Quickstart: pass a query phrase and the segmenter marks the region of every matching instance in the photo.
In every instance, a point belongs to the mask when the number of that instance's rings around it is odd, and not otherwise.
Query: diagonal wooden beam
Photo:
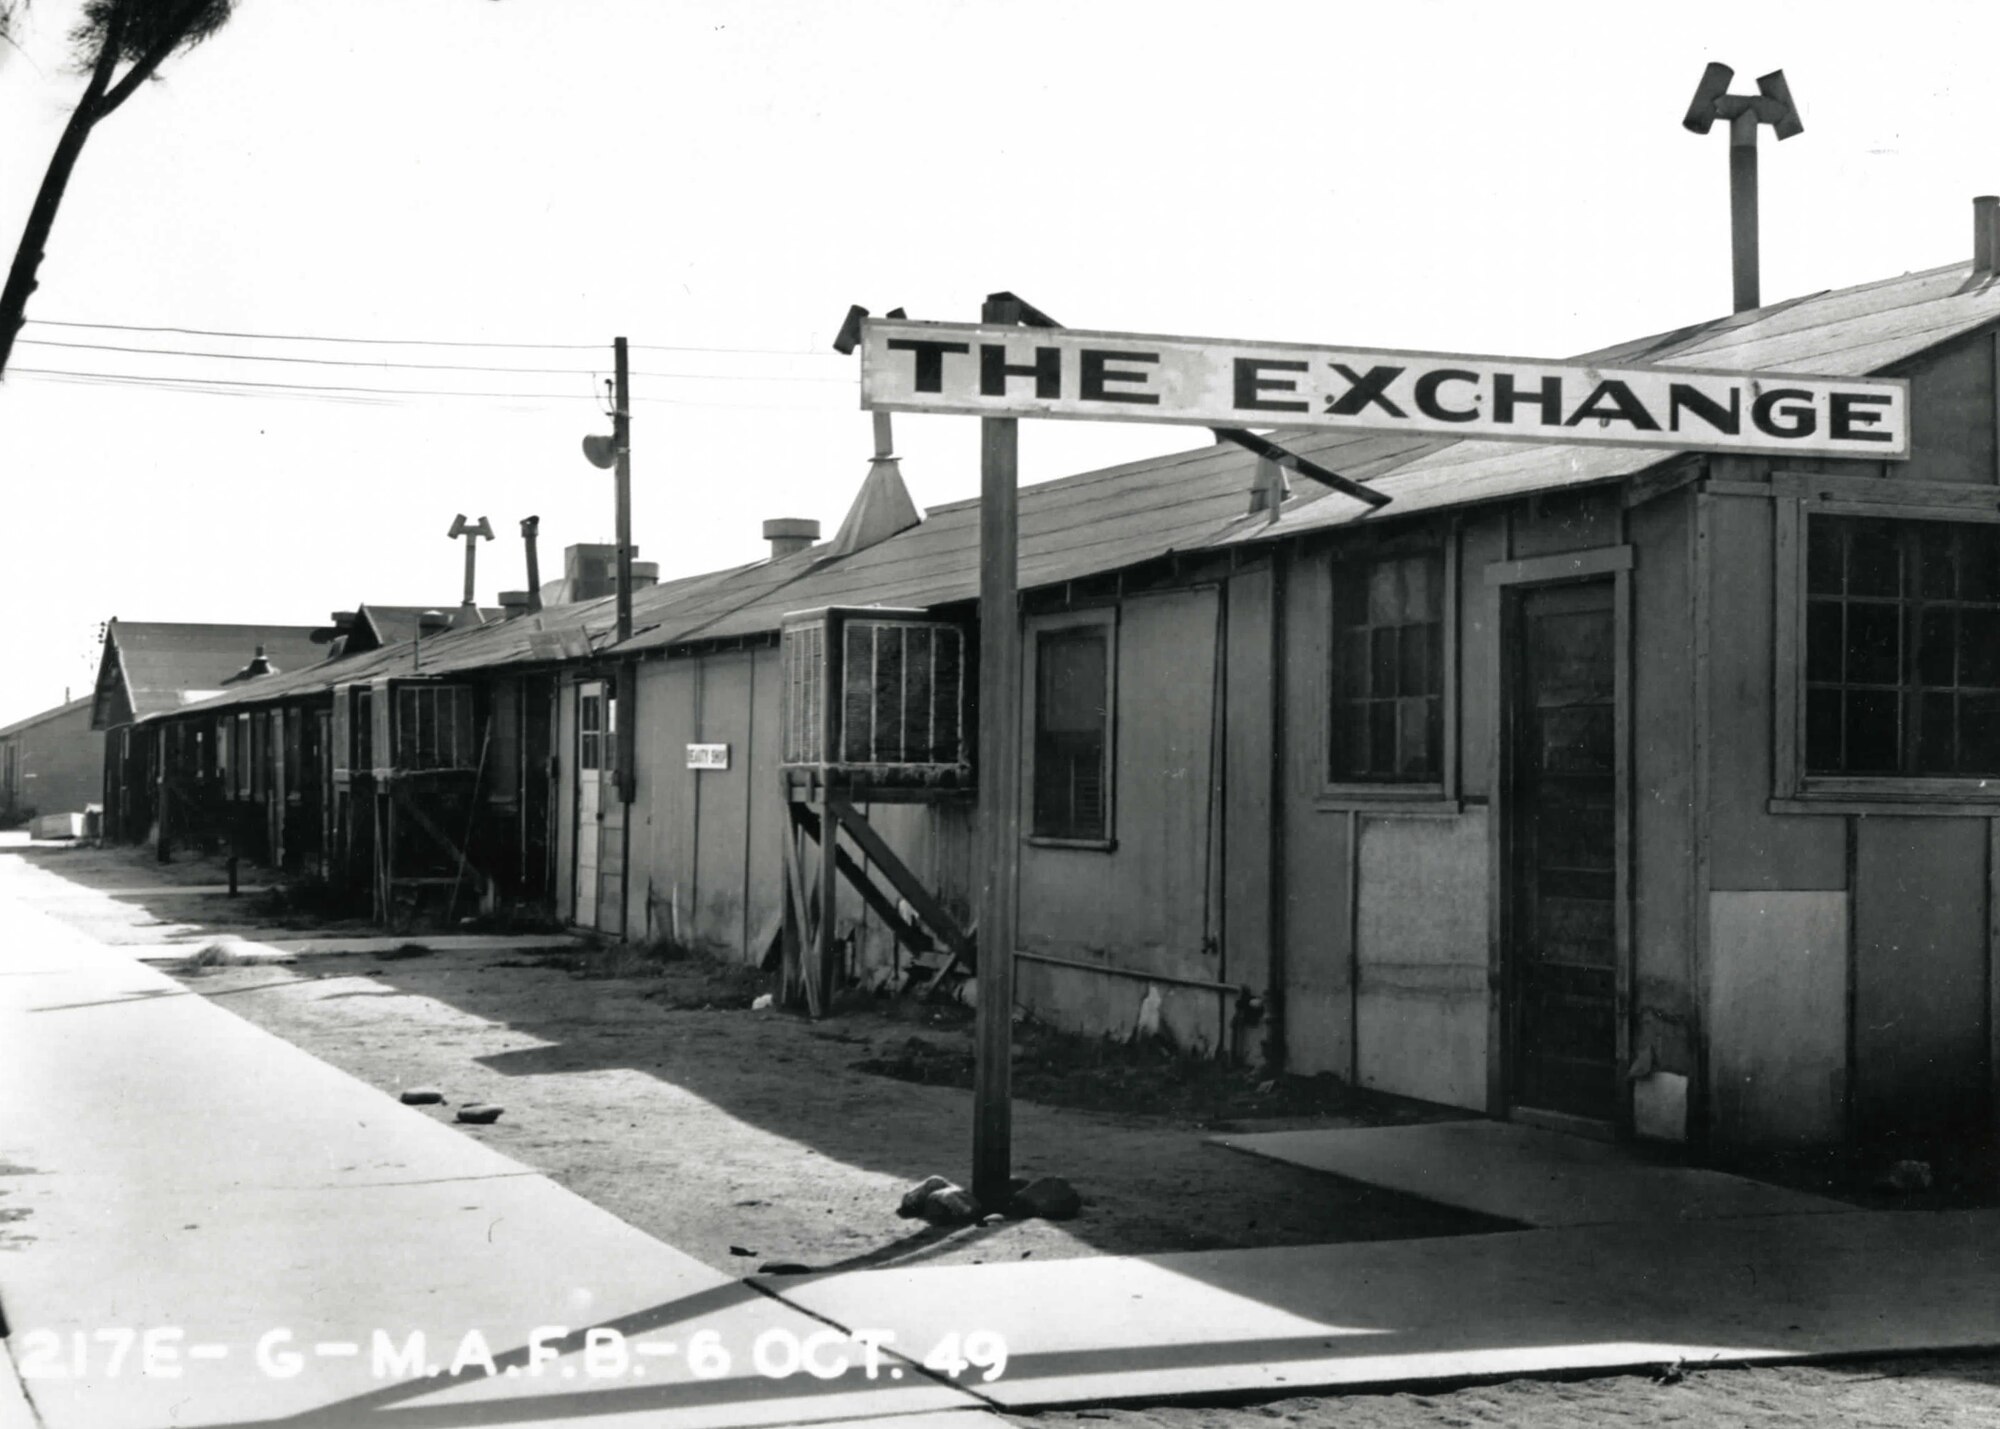
[[[837,867],[903,946],[914,953],[934,952],[936,945],[919,927],[904,918],[900,910],[881,889],[872,876],[859,865],[844,847],[836,847]],[[800,808],[799,813],[800,823],[816,842],[822,838],[821,820],[808,809]]]
[[[975,959],[973,940],[856,809],[843,798],[828,795],[826,809],[874,864],[880,868],[901,897],[915,909],[920,920],[943,937],[950,951],[970,965]]]
[[[470,861],[464,852],[436,822],[410,797],[406,787],[398,781],[391,784],[392,798],[399,809],[406,814],[417,827],[456,859],[460,870],[471,877],[480,890],[482,898],[493,882],[491,878]]]

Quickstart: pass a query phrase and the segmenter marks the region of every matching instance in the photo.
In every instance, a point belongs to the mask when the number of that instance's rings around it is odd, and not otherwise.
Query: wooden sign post
[[[982,1206],[998,1210],[1011,1198],[1011,1059],[1020,803],[1021,642],[1017,606],[1018,542],[1017,502],[1018,418],[988,415],[981,420],[979,748],[979,848],[983,870],[978,927],[973,1195]],[[1019,317],[1019,303],[997,294],[983,304],[982,323],[1012,323]]]

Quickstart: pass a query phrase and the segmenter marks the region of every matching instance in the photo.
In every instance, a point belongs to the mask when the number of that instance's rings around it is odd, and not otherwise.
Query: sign
[[[686,746],[687,758],[686,767],[690,769],[728,770],[730,747],[727,743],[715,744],[690,744]]]
[[[1901,460],[1909,456],[1909,401],[1907,381],[1653,367],[1618,367],[1509,358],[1051,329],[868,319],[862,331],[862,406],[874,410],[1193,424],[1215,427],[1358,429],[1434,436]]]

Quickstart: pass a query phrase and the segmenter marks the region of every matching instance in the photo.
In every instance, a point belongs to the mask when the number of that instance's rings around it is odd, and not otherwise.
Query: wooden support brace
[[[954,956],[970,965],[975,959],[974,941],[854,807],[843,799],[830,796],[826,802],[827,811],[849,834],[873,864],[879,867],[900,896],[916,910],[919,919],[942,937]]]
[[[838,879],[836,855],[839,843],[830,828],[829,836],[820,842],[821,860],[818,885],[819,915],[812,972],[817,995],[812,1015],[817,1016],[830,1009],[836,984]]]
[[[804,982],[809,1011],[818,1015],[816,985],[807,965],[814,944],[809,904],[806,898],[798,842],[800,827],[797,806],[789,806],[790,818],[784,834],[783,847],[786,882],[786,925],[787,949],[784,988],[788,1002],[792,997],[798,983]]]
[[[411,798],[403,787],[397,784],[391,784],[391,797],[396,807],[406,814],[416,826],[456,859],[459,872],[470,877],[478,888],[482,899],[493,882],[488,875],[471,863],[463,851],[435,821]]]
[[[872,911],[880,917],[901,945],[913,953],[927,953],[935,950],[935,944],[921,927],[904,918],[899,908],[844,848],[835,847],[837,868],[859,893]],[[809,809],[800,809],[800,821],[807,834],[817,842],[823,837],[821,822]]]

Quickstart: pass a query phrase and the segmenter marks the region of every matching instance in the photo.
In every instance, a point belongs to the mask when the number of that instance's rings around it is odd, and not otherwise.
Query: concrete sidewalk
[[[1762,1216],[1854,1213],[1852,1205],[1717,1171],[1645,1160],[1626,1147],[1509,1122],[1471,1119],[1391,1127],[1319,1129],[1211,1137],[1214,1144],[1541,1228],[1618,1224],[1665,1224]]]
[[[14,1363],[47,1429],[157,1429],[166,1425],[393,1422],[415,1424],[763,1425],[979,1410],[981,1401],[891,1357],[869,1381],[849,1337],[753,1286],[718,1274],[421,1111],[401,1105],[124,956],[108,951],[8,897],[0,871],[0,1294]],[[793,1353],[815,1345],[819,1365],[847,1353],[857,1367],[833,1381],[799,1371]],[[588,1354],[583,1327],[616,1330]],[[540,1327],[550,1345],[547,1363],[529,1350]]]
[[[1009,1353],[1003,1376],[971,1387],[1013,1410],[1205,1396],[1271,1396],[1398,1386],[1438,1387],[1472,1379],[1646,1369],[1678,1362],[1741,1364],[1913,1350],[2000,1347],[2000,1212],[1782,1216],[1682,1226],[1625,1226],[1130,1258],[882,1270],[785,1281],[786,1299],[841,1324],[861,1320],[896,1331],[896,1344],[922,1352],[974,1327],[997,1334]]]

